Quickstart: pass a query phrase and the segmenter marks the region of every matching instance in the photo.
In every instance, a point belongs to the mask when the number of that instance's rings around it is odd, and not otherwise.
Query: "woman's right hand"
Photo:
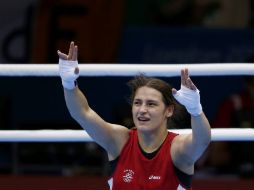
[[[73,41],[72,43],[71,41],[69,50],[68,55],[65,54],[58,50],[57,52],[59,57],[59,73],[62,80],[62,83],[63,87],[69,90],[70,90],[74,89],[76,85],[75,84],[76,80],[79,76],[79,71],[77,58],[78,52],[78,48],[74,43]]]

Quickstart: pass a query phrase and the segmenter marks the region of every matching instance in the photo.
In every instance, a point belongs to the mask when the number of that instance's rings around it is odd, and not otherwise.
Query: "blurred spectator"
[[[194,1],[192,0],[165,0],[163,1],[157,1],[153,2],[157,5],[153,6],[153,7],[157,8],[157,12],[154,19],[157,23],[162,24],[170,25],[175,26],[183,25],[187,25],[191,23],[192,16],[192,12],[194,7]]]
[[[207,1],[211,2],[215,2],[219,3],[219,6],[217,10],[205,18],[204,17],[203,24],[204,26],[213,27],[226,27],[241,28],[248,27],[251,23],[251,1],[249,0],[240,0],[242,1],[236,0],[195,0],[199,3],[197,4],[202,4]]]
[[[220,5],[219,0],[141,0],[137,1],[133,0],[125,1],[125,20],[124,18],[125,25],[137,25],[141,26],[146,25],[153,25],[178,26],[202,26],[204,18],[211,16],[209,15],[214,15],[219,8]]]
[[[212,154],[209,156],[209,164],[216,168],[217,172],[222,173],[238,174],[242,177],[249,177],[254,176],[254,142],[214,142],[211,147],[209,154]],[[215,120],[212,125],[215,128],[253,128],[254,124],[254,76],[244,77],[244,83],[245,85],[243,91],[232,95],[226,99],[220,106]]]
[[[241,28],[246,27],[251,25],[251,12],[251,0],[241,0],[243,1],[235,0],[161,0],[159,1],[151,1],[151,9],[154,13],[154,19],[157,24],[167,25],[174,26],[196,26],[219,27],[228,27]]]
[[[157,8],[157,14],[156,12],[154,20],[155,19],[157,23],[166,25],[175,26],[198,26],[202,25],[204,19],[214,12],[219,8],[219,4],[217,1],[213,0],[163,0],[161,1],[154,1],[153,8],[154,6],[156,10]]]

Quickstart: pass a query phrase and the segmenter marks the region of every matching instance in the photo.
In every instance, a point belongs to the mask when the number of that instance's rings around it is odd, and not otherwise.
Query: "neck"
[[[166,128],[164,128],[155,132],[146,133],[144,132],[138,131],[138,140],[141,147],[145,152],[150,153],[155,151],[159,148],[166,138],[168,133]]]

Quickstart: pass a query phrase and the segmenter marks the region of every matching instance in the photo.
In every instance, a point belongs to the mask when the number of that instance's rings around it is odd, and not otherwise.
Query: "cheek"
[[[132,105],[132,113],[136,112],[135,111],[135,109]]]
[[[137,112],[137,108],[133,107],[132,108],[132,115],[134,116]]]
[[[159,110],[156,111],[156,110],[152,112],[150,112],[153,117],[158,118],[164,118],[166,114],[165,111]]]

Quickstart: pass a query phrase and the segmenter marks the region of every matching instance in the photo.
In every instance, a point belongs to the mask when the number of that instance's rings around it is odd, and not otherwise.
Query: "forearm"
[[[81,118],[85,118],[86,116],[86,114],[89,110],[90,109],[86,98],[83,93],[82,93],[78,87],[75,87],[73,90],[69,90],[64,88],[64,95],[67,107],[72,117],[77,120]]]
[[[182,160],[189,160],[187,165],[191,165],[195,163],[200,157],[204,152],[208,146],[211,140],[211,132],[210,125],[203,111],[200,115],[196,116],[191,116],[191,121],[192,133],[188,135],[182,137],[182,141],[181,138],[180,137],[180,142],[183,142],[181,150],[181,154],[184,159]]]
[[[64,94],[67,107],[71,115],[89,135],[92,139],[107,151],[109,155],[115,158],[119,155],[122,148],[127,140],[129,136],[128,129],[122,126],[118,125],[111,124],[105,121],[95,112],[90,108],[87,100],[85,96],[77,86],[72,90],[64,89]]]
[[[201,115],[195,116],[191,116],[192,137],[192,142],[194,146],[197,146],[201,148],[201,149],[203,148],[205,149],[209,144],[211,140],[211,130],[209,122],[204,113],[199,114]]]

